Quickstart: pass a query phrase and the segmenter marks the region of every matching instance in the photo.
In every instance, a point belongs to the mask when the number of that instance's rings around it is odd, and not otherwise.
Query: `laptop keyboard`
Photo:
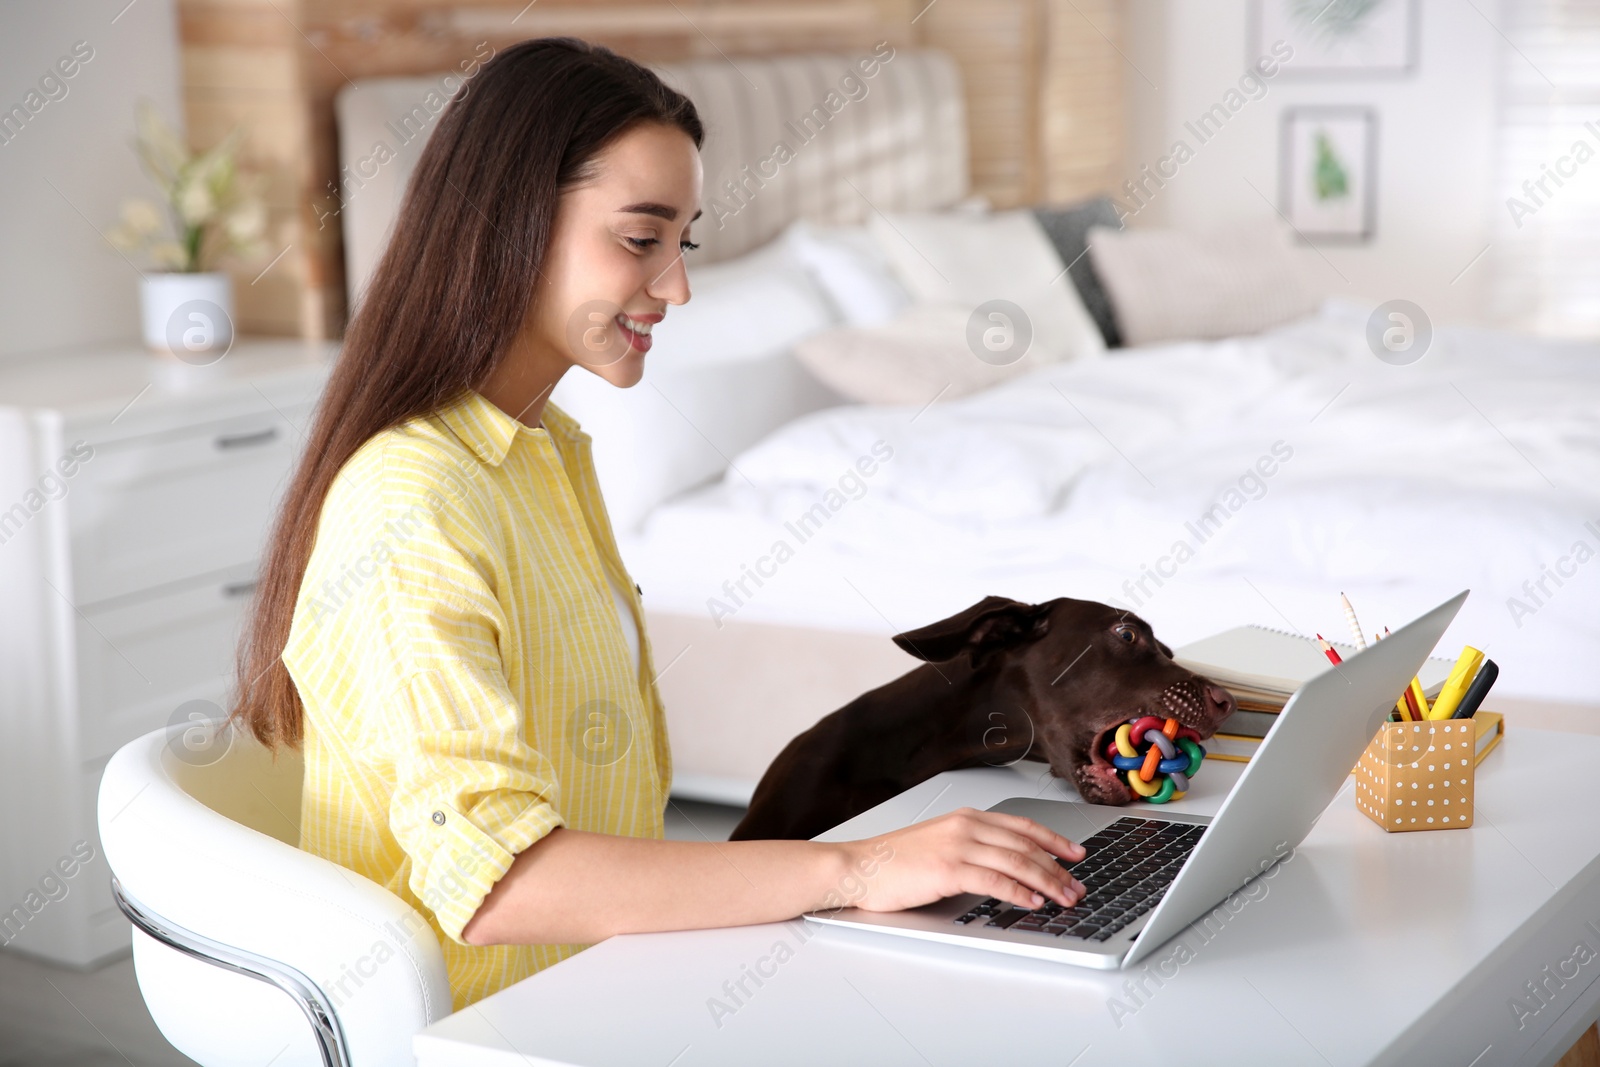
[[[981,921],[985,926],[1034,932],[1044,935],[1104,942],[1157,906],[1206,827],[1125,816],[1079,843],[1087,850],[1085,858],[1074,865],[1057,858],[1084,886],[1087,892],[1077,905],[1067,909],[1053,900],[1036,909],[1015,908],[990,897],[953,921],[965,925]]]

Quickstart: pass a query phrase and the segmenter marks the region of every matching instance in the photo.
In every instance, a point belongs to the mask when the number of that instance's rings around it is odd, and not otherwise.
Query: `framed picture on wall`
[[[1372,108],[1361,106],[1292,107],[1283,112],[1280,131],[1280,210],[1303,240],[1314,241],[1323,239],[1358,242],[1370,240],[1375,232],[1377,164],[1377,114]]]
[[[1269,55],[1276,43],[1283,42],[1292,49],[1292,55],[1280,64],[1283,77],[1344,77],[1370,75],[1405,75],[1416,71],[1420,15],[1419,0],[1252,0],[1250,57]]]

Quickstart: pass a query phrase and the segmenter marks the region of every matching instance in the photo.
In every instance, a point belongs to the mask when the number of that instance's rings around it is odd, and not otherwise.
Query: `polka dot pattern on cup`
[[[1472,823],[1474,775],[1471,761],[1462,754],[1472,746],[1476,724],[1469,719],[1386,724],[1373,739],[1355,768],[1357,808],[1388,832],[1470,827]]]

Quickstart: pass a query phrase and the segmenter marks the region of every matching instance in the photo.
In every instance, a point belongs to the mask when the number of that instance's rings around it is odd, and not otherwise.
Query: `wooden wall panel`
[[[1007,207],[1034,201],[1040,186],[1039,160],[1036,142],[1039,119],[1042,66],[1039,45],[1044,28],[1042,3],[1037,0],[939,0],[919,18],[920,43],[950,52],[961,70],[967,97],[973,192],[987,196],[996,206]]]
[[[179,0],[188,124],[192,143],[208,146],[235,124],[248,129],[245,160],[269,174],[271,250],[260,261],[234,270],[242,332],[337,337],[345,319],[342,247],[335,217],[338,165],[332,99],[344,84],[363,77],[426,73],[451,69],[489,45],[497,49],[531,36],[566,33],[594,40],[650,63],[709,56],[767,55],[806,51],[870,49],[876,42],[943,48],[962,70],[968,100],[973,188],[999,206],[1068,199],[1106,190],[1122,155],[1121,58],[1117,52],[1124,0],[901,0],[544,0],[495,3],[482,0]],[[282,248],[288,251],[263,275],[256,275]]]
[[[265,175],[268,224],[265,253],[257,261],[233,265],[237,326],[241,333],[329,337],[331,323],[321,306],[320,291],[312,282],[321,266],[319,251],[306,243],[301,217],[308,171],[305,93],[300,54],[302,43],[292,21],[297,11],[294,0],[277,0],[277,9],[267,0],[178,0],[188,140],[196,147],[210,147],[236,126],[247,131],[240,162]]]
[[[1040,199],[1047,202],[1070,201],[1113,189],[1123,163],[1125,133],[1124,86],[1126,60],[1123,55],[1123,0],[1049,0],[1046,18],[1046,61],[1041,90],[1042,118],[1038,133],[1041,173]]]

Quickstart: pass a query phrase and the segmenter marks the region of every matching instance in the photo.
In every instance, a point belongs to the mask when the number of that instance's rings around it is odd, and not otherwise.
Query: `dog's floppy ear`
[[[892,640],[903,650],[924,661],[941,662],[952,659],[969,649],[977,653],[1038,639],[1048,631],[1050,604],[1033,605],[998,596],[988,596],[981,602],[953,616],[919,629],[895,635]]]

